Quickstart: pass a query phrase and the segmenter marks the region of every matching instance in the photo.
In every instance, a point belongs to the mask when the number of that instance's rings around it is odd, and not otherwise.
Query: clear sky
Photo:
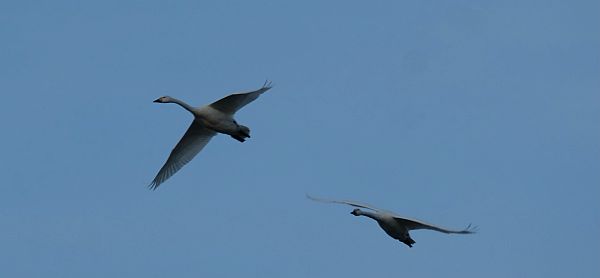
[[[576,277],[600,277],[600,24],[599,1],[101,1],[10,1],[0,1],[0,79],[1,103],[0,277]],[[252,138],[242,144],[224,135],[215,137],[199,156],[154,192],[146,188],[193,118],[179,106],[152,103],[158,96],[171,95],[195,105],[207,104],[232,92],[259,88],[268,77],[275,87],[238,113],[237,121],[252,128]],[[430,231],[412,231],[416,244],[412,249],[388,237],[372,220],[348,214],[353,208],[307,201],[306,192],[321,197],[361,201],[451,228],[462,228],[471,222],[481,228],[476,235],[447,235]]]

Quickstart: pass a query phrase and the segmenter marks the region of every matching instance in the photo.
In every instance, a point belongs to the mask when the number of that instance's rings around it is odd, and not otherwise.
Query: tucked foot
[[[405,244],[411,248],[412,248],[412,244],[413,244],[416,242],[410,238],[408,238],[404,240],[398,240]]]
[[[237,136],[242,136],[240,137],[249,138],[250,136],[250,129],[247,127],[242,125],[238,125],[238,129],[237,134],[238,132]]]
[[[245,142],[245,138],[241,136],[237,135],[230,135],[231,137],[239,141],[240,142]]]

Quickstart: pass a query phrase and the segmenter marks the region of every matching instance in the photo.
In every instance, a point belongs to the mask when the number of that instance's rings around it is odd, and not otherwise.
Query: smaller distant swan
[[[385,232],[391,237],[398,240],[412,248],[412,246],[415,242],[409,235],[409,230],[427,229],[449,234],[470,234],[475,232],[476,227],[471,227],[470,223],[464,230],[451,230],[432,225],[418,220],[402,217],[388,211],[383,210],[364,204],[356,202],[343,200],[339,201],[316,198],[309,195],[305,195],[311,200],[320,202],[344,204],[360,208],[368,209],[372,211],[365,211],[358,209],[354,209],[350,214],[357,216],[365,216],[374,219]]]
[[[257,98],[263,93],[271,89],[271,82],[266,81],[260,89],[250,92],[233,94],[223,98],[211,104],[197,108],[193,107],[182,101],[168,96],[163,96],[153,101],[156,103],[176,103],[194,115],[194,120],[184,135],[171,152],[167,160],[149,186],[153,190],[168,179],[196,156],[217,133],[221,133],[226,134],[239,141],[243,142],[250,137],[250,129],[237,123],[234,118],[234,114],[240,109]]]

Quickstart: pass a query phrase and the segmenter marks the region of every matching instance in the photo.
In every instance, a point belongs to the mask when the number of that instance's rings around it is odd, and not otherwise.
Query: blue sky
[[[4,277],[356,277],[383,276],[432,277],[599,277],[600,247],[600,31],[599,1],[301,1],[294,3],[276,1],[5,1],[0,3],[0,83],[3,102],[0,116],[3,120],[0,199],[0,273]],[[192,162],[154,192],[146,188],[193,118],[179,106],[152,104],[158,96],[171,95],[195,105],[207,104],[232,92],[259,88],[267,77],[276,87],[238,113],[237,121],[252,128],[252,138],[242,144],[226,136],[217,136]],[[410,249],[386,236],[371,219],[353,217],[348,207],[310,202],[304,193],[322,197],[358,200],[447,227],[460,228],[474,222],[481,230],[473,236],[453,236],[427,231],[414,231],[415,247]]]

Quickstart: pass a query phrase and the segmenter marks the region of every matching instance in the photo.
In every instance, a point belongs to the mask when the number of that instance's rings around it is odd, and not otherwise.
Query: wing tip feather
[[[147,186],[149,190],[154,191],[158,188],[161,183],[160,181],[159,183],[159,181],[155,179]]]
[[[260,93],[263,93],[267,91],[273,87],[272,85],[272,81],[271,81],[267,79],[266,79],[264,83],[260,89],[259,88]]]

